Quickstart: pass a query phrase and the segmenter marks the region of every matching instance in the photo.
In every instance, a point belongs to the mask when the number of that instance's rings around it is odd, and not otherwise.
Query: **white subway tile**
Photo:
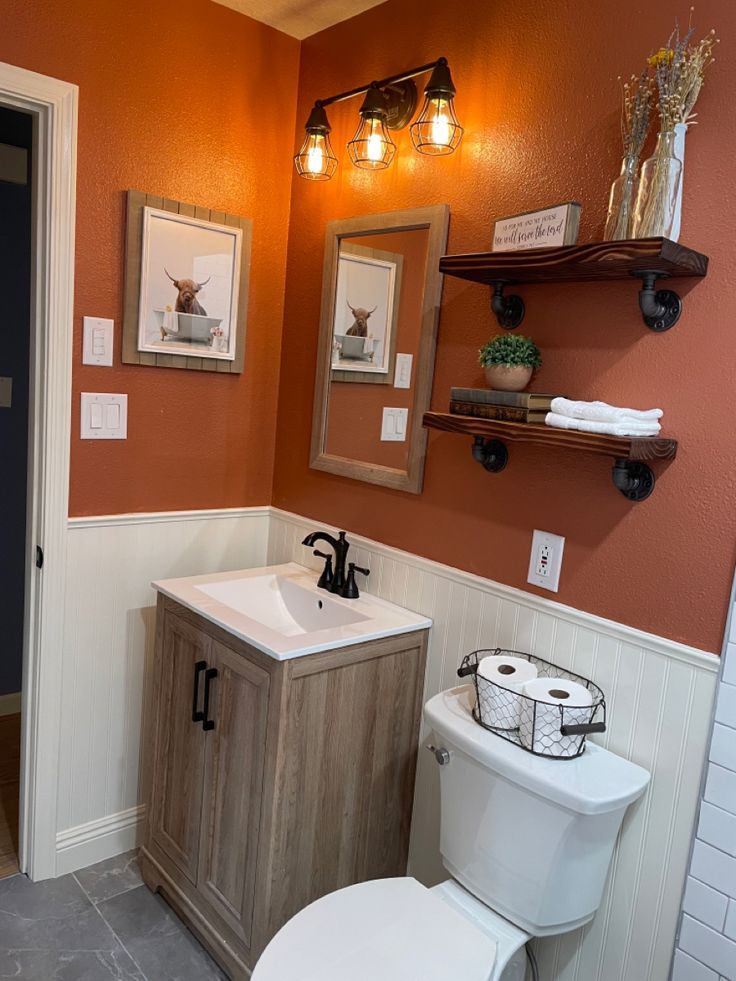
[[[736,773],[711,762],[708,767],[704,797],[705,800],[736,815]]]
[[[697,833],[698,838],[719,849],[732,855],[736,856],[736,816],[718,807],[703,801],[701,805],[700,816]]]
[[[680,937],[680,945],[681,949],[717,972],[730,981],[736,981],[736,943],[686,915],[683,919]]]
[[[729,642],[736,644],[736,605],[735,603],[732,616],[730,621],[729,636]]]
[[[723,656],[724,660],[723,673],[722,678],[724,682],[732,685],[736,685],[736,642],[728,643]],[[732,630],[736,629],[736,618],[735,616],[732,625]]]
[[[736,898],[736,859],[700,840],[695,840],[690,871],[693,877],[709,885],[718,891],[727,895],[732,898]]]
[[[736,940],[736,902],[732,898],[729,902],[728,910],[723,931],[731,939]]]
[[[710,760],[715,763],[728,769],[736,771],[736,730],[720,724],[715,724],[713,734],[710,752]]]
[[[717,722],[736,728],[736,685],[734,685],[722,682],[719,686],[715,716]]]
[[[677,950],[675,955],[671,981],[718,981],[718,975],[713,971],[681,950]]]
[[[694,918],[719,931],[723,931],[729,904],[728,897],[689,875],[687,882],[683,905],[683,910]]]

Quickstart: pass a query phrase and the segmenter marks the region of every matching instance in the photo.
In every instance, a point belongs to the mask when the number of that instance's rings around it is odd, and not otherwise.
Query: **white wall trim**
[[[68,510],[72,331],[75,245],[77,117],[78,86],[0,62],[0,103],[32,113],[34,120],[34,164],[31,369],[28,533],[23,683],[23,716],[20,817],[20,868],[35,880],[55,875],[60,703],[65,583],[65,553]],[[39,573],[32,560],[36,544],[42,545],[46,558],[45,568]]]
[[[619,641],[652,650],[667,657],[717,673],[720,662],[718,655],[568,606],[535,594],[482,577],[372,540],[348,531],[350,541],[358,547],[364,547],[375,553],[400,562],[413,569],[432,573],[463,586],[478,587],[501,598],[506,598],[533,611],[550,615],[575,625],[605,633]],[[272,507],[272,516],[296,526],[312,523],[317,527],[338,530],[325,522]],[[368,592],[374,592],[373,583],[366,586]]]
[[[270,517],[271,507],[265,506],[211,509],[200,509],[164,512],[136,512],[120,514],[72,517],[68,518],[68,528],[73,529],[100,527],[129,526],[151,524],[220,519],[229,519],[243,517]]]
[[[0,717],[19,713],[21,710],[21,692],[16,692],[0,695]]]
[[[145,807],[141,805],[59,832],[56,836],[56,859],[57,875],[62,875],[91,865],[135,848],[139,843],[145,812]]]

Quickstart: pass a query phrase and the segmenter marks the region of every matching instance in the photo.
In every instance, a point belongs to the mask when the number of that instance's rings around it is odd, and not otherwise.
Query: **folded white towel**
[[[638,410],[629,408],[612,406],[604,402],[598,401],[589,402],[583,401],[574,401],[559,397],[555,397],[551,403],[551,409],[554,413],[576,419],[583,419],[598,422],[621,422],[636,421],[650,424],[661,418],[663,414],[662,409]]]
[[[617,422],[599,422],[581,419],[576,419],[551,412],[546,415],[545,420],[546,425],[556,428],[611,435],[620,437],[629,436],[656,436],[662,428],[655,420],[649,423],[624,420]]]

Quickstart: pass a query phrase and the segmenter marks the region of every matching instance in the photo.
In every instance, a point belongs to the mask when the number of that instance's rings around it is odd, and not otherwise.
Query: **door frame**
[[[0,104],[32,113],[34,123],[33,146],[33,229],[31,299],[31,368],[30,375],[26,594],[23,664],[19,854],[20,869],[36,881],[56,875],[57,808],[60,743],[64,608],[68,517],[74,269],[78,86],[0,62]],[[36,568],[36,546],[44,549],[43,569]]]

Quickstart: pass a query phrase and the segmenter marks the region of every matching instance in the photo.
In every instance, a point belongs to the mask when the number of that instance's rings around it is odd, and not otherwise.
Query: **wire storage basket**
[[[606,731],[606,707],[604,693],[597,685],[575,673],[561,668],[541,658],[522,652],[497,648],[475,651],[465,656],[457,673],[462,678],[472,677],[476,693],[476,705],[473,711],[474,718],[482,727],[538,756],[554,759],[569,759],[578,757],[584,752],[586,735]],[[524,692],[522,684],[502,683],[507,678],[503,670],[514,671],[510,666],[517,658],[529,663],[526,674],[537,679],[549,679],[560,683],[549,688],[542,682],[534,685],[543,692],[542,697],[532,697]],[[571,698],[571,704],[565,705],[570,689],[581,694],[579,686],[587,690],[586,698]],[[498,658],[499,662],[487,661],[480,673],[478,669],[483,660]],[[483,675],[493,673],[494,681]]]

